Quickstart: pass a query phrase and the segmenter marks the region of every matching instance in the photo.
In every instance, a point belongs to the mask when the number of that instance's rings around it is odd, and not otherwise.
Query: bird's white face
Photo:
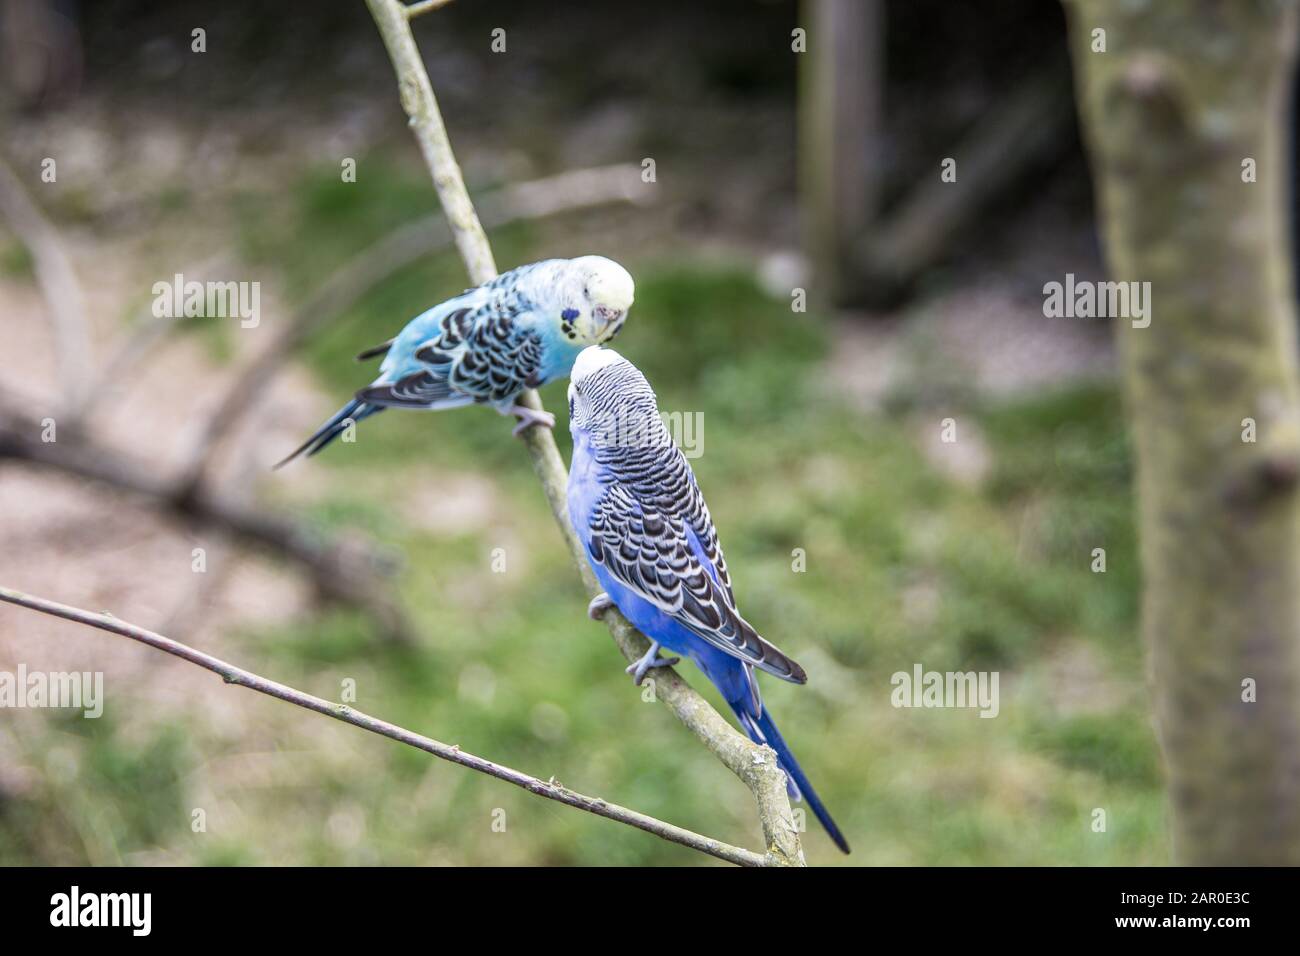
[[[562,307],[558,317],[561,334],[569,341],[582,346],[597,345],[611,340],[621,329],[634,298],[634,283],[629,273],[617,263],[601,256],[584,256],[571,261],[569,278],[562,296]]]
[[[593,375],[606,367],[627,362],[620,354],[613,350],[592,345],[579,353],[572,369],[568,391],[571,430],[590,427],[599,410],[594,407],[597,396],[591,394],[589,389],[585,389],[589,384]]]

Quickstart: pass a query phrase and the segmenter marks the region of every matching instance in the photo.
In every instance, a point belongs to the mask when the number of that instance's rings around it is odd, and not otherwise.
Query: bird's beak
[[[593,318],[596,320],[601,336],[619,321],[623,314],[621,310],[614,309],[604,306],[596,306],[593,310]]]

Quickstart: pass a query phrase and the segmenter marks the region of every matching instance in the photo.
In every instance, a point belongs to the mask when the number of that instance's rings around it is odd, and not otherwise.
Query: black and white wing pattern
[[[544,356],[544,341],[531,322],[533,303],[514,285],[521,270],[514,270],[481,287],[470,290],[412,322],[391,347],[382,380],[356,393],[359,400],[375,405],[418,408],[446,408],[475,403],[500,403],[510,400],[525,388],[537,386]]]
[[[358,391],[355,397],[362,402],[377,406],[422,409],[443,409],[473,404],[476,400],[471,396],[453,392],[446,380],[429,371],[418,371],[406,375],[394,382],[374,384]]]
[[[465,336],[456,333],[430,348],[422,349],[416,356],[436,368],[448,362],[449,352],[455,354],[446,366],[449,385],[453,391],[469,395],[482,402],[501,402],[512,398],[525,388],[537,386],[543,355],[543,341],[535,330],[521,326],[515,319],[517,312],[506,312],[499,306],[490,314],[477,317]]]
[[[614,477],[596,503],[587,530],[587,545],[594,561],[604,566],[615,578],[709,644],[757,668],[794,683],[806,682],[805,670],[760,635],[738,613],[716,533],[686,459],[674,444],[666,447],[618,450],[618,455],[598,455]],[[708,561],[717,573],[716,582],[703,561]]]

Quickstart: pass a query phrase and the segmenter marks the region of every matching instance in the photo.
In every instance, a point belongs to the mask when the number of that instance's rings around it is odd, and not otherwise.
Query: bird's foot
[[[518,438],[525,430],[536,425],[540,425],[553,429],[556,421],[555,416],[551,413],[516,404],[510,407],[505,413],[515,417],[519,420],[511,433]]]
[[[588,617],[593,620],[599,620],[606,610],[614,606],[614,602],[606,592],[602,592],[590,601],[587,610]]]
[[[633,675],[634,685],[640,685],[648,669],[658,667],[671,667],[680,661],[679,657],[664,658],[657,655],[660,647],[658,642],[652,641],[649,650],[637,661],[627,667],[625,672]]]

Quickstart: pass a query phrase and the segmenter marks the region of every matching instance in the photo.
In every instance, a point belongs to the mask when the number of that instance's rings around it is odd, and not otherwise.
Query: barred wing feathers
[[[807,675],[798,664],[760,636],[736,611],[711,522],[705,535],[690,529],[682,511],[638,495],[623,482],[612,483],[597,503],[588,526],[588,546],[594,561],[606,567],[620,582],[711,645],[751,665],[790,682],[804,683]],[[717,582],[705,567],[690,539],[695,536],[704,554],[717,554]]]

